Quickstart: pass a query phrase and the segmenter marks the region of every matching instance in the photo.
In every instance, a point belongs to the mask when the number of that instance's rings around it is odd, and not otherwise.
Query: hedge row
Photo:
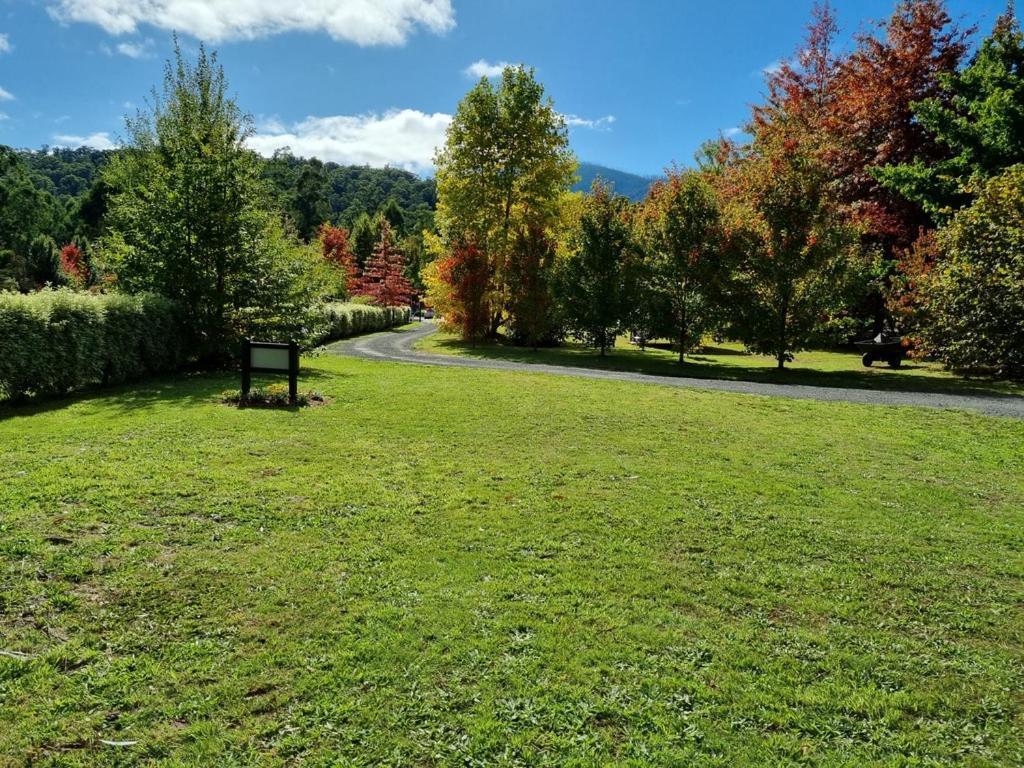
[[[408,323],[411,318],[410,308],[406,307],[381,307],[367,304],[345,303],[330,303],[323,306],[324,326],[319,343],[323,343],[352,336],[379,331]]]
[[[189,360],[189,347],[172,302],[154,295],[97,295],[61,289],[24,294],[0,292],[0,401],[31,395],[60,395],[94,384],[113,384],[179,368]],[[319,309],[315,344],[394,327],[410,321],[410,310],[406,307],[383,308],[366,304],[330,303]]]
[[[112,384],[178,368],[185,362],[187,352],[173,303],[154,295],[95,295],[62,289],[41,291],[33,294],[0,293],[0,400],[25,396],[62,394],[93,384]]]

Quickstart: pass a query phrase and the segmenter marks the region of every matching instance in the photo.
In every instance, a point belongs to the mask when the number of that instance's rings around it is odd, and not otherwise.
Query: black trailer
[[[855,346],[862,354],[862,362],[865,367],[871,367],[876,360],[887,362],[890,368],[898,368],[902,365],[903,351],[902,339],[899,335],[883,331],[872,339],[855,342]]]

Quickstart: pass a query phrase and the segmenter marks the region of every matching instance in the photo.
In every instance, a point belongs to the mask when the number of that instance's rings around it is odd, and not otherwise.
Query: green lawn
[[[519,765],[1020,765],[1024,751],[1024,423],[952,412],[793,401],[565,377],[394,365],[323,356],[307,361],[303,385],[325,393],[328,405],[299,411],[237,410],[216,402],[233,377],[183,377],[0,413],[0,703],[0,765],[348,766]]]
[[[603,357],[594,350],[573,342],[557,348],[535,350],[500,343],[488,342],[471,345],[450,334],[442,332],[423,339],[417,347],[425,351],[482,358],[627,371],[657,375],[840,387],[947,393],[1024,395],[1024,384],[981,378],[965,378],[945,371],[939,364],[907,359],[899,370],[890,369],[885,363],[877,362],[870,368],[864,368],[859,354],[854,351],[831,351],[809,350],[797,354],[785,371],[778,372],[774,358],[746,353],[741,345],[729,342],[708,347],[687,357],[687,362],[681,366],[678,361],[678,353],[658,348],[648,348],[642,351],[622,338],[618,339],[616,348]]]

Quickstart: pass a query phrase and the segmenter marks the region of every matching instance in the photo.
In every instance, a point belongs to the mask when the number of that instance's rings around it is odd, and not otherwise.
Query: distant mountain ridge
[[[589,191],[595,178],[599,178],[611,184],[616,193],[627,197],[634,201],[642,200],[646,195],[651,185],[656,181],[656,177],[647,177],[592,163],[580,162],[578,172],[580,180],[574,187],[574,191]]]

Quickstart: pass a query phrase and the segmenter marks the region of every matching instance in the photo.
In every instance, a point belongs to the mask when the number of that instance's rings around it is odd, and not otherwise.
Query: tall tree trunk
[[[783,370],[785,366],[786,354],[786,333],[788,322],[788,315],[789,297],[788,292],[783,297],[782,304],[780,311],[777,344],[777,370]]]
[[[490,338],[497,339],[499,330],[504,320],[501,310],[492,315],[490,327],[488,331],[488,337]]]
[[[679,327],[679,342],[680,346],[678,363],[681,365],[685,363],[685,359],[687,332],[687,320],[685,308],[685,302],[684,305],[680,312]]]

